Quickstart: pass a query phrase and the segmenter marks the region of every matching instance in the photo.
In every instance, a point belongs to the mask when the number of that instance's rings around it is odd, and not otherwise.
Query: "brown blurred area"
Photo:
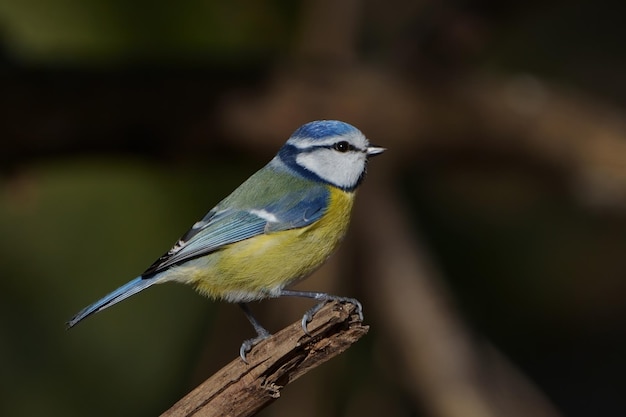
[[[298,287],[357,297],[362,301],[371,333],[346,353],[288,387],[278,401],[261,413],[265,416],[426,416],[430,417],[625,416],[626,286],[626,58],[622,3],[615,1],[492,2],[488,1],[335,1],[147,2],[97,1],[81,3],[4,0],[0,7],[0,288],[1,415],[156,415],[237,355],[239,344],[253,333],[236,306],[205,300],[181,285],[157,286],[65,333],[62,323],[76,311],[141,272],[184,231],[246,177],[264,164],[300,124],[317,119],[338,119],[353,124],[388,152],[370,162],[368,178],[360,191],[349,236],[332,260]],[[297,321],[309,305],[303,300],[268,300],[251,306],[269,330]]]

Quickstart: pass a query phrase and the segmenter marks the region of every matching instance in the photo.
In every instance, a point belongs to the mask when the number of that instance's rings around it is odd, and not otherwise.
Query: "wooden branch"
[[[308,326],[310,336],[304,334],[299,320],[255,346],[247,356],[248,364],[244,363],[241,358],[235,359],[188,394],[162,415],[162,417],[217,416],[251,416],[281,396],[281,391],[287,384],[303,375],[310,370],[343,352],[368,332],[369,326],[360,324],[355,305],[332,302],[324,306],[314,317]]]

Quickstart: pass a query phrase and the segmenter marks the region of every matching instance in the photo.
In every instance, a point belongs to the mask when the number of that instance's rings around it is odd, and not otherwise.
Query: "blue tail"
[[[67,322],[67,328],[69,329],[84,319],[121,301],[141,291],[158,282],[155,278],[151,278],[145,279],[141,277],[137,277],[112,292],[96,302],[83,309]]]

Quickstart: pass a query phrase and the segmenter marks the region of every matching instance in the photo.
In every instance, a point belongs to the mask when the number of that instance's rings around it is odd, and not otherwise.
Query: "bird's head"
[[[368,157],[378,155],[385,151],[385,148],[370,145],[368,140],[358,129],[351,125],[340,121],[330,120],[324,120],[307,123],[296,130],[280,150],[277,157],[288,166],[306,177],[325,182],[345,190],[354,190],[360,183],[365,175]]]

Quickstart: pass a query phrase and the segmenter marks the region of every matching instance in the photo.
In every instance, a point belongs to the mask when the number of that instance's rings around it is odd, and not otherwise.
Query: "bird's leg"
[[[250,309],[246,303],[238,303],[238,304],[257,333],[257,337],[251,339],[245,340],[242,344],[240,348],[240,356],[245,363],[248,363],[246,359],[246,354],[257,344],[261,341],[269,337],[270,333],[259,323],[253,315]]]
[[[282,289],[279,296],[290,296],[310,298],[321,301],[305,312],[301,322],[305,334],[309,335],[307,328],[307,324],[311,321],[312,317],[323,307],[326,302],[331,301],[338,301],[344,303],[349,303],[356,306],[360,321],[363,321],[362,305],[357,299],[332,295],[325,293],[301,291],[286,290]]]

